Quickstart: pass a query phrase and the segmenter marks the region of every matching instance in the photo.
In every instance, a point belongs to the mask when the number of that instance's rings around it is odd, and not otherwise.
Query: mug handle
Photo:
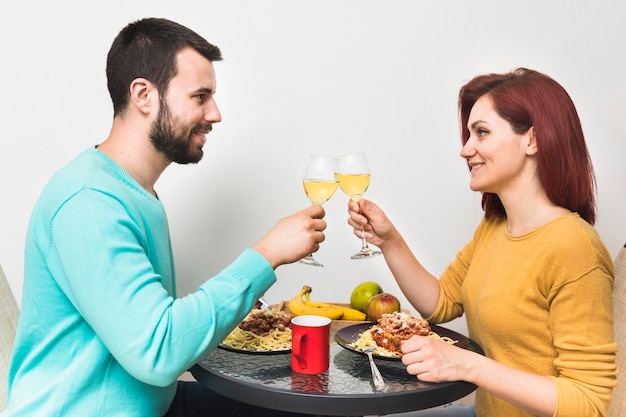
[[[294,337],[292,341],[292,354],[297,358],[300,368],[306,369],[306,360],[302,357],[301,352],[301,345],[307,340],[307,335],[302,333],[297,333]]]

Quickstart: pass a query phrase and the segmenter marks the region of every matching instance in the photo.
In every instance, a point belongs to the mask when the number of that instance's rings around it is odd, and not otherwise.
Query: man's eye
[[[200,94],[196,96],[197,99],[201,104],[205,102],[207,98],[207,95],[205,94]]]

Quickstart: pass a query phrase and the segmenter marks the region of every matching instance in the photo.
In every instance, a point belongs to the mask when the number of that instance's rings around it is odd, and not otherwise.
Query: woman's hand
[[[357,237],[362,238],[364,233],[368,242],[377,246],[383,250],[386,242],[397,235],[397,231],[385,214],[378,206],[369,200],[362,199],[357,201],[350,200],[348,203],[348,224],[353,227],[354,233]]]
[[[416,375],[418,379],[428,382],[443,382],[465,380],[467,371],[466,365],[473,362],[466,357],[474,353],[428,336],[413,336],[411,339],[401,342],[402,361],[407,367],[408,374]]]
[[[401,290],[413,307],[424,317],[430,316],[436,309],[439,298],[439,281],[422,266],[411,251],[400,233],[378,206],[369,200],[362,199],[358,201],[348,201],[348,224],[353,227],[354,233],[360,239],[364,234],[368,242],[380,248],[384,255],[385,260]]]
[[[534,374],[507,366],[474,352],[425,336],[413,336],[412,338],[401,343],[402,361],[407,367],[407,372],[426,382],[466,381],[474,384],[496,396],[521,408],[534,415],[543,416],[552,416],[556,408],[556,388],[553,381],[550,377]]]

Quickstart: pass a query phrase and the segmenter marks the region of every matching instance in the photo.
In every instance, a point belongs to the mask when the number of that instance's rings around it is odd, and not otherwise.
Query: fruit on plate
[[[365,281],[356,286],[353,291],[350,297],[350,301],[351,307],[366,314],[367,304],[371,297],[378,294],[383,293],[383,289],[377,282],[373,281]]]
[[[367,317],[365,313],[362,312],[352,308],[342,306],[343,311],[343,315],[341,318],[341,320],[362,321],[365,321]]]
[[[391,294],[385,292],[372,296],[369,300],[367,304],[366,312],[368,320],[377,321],[383,314],[397,312],[401,311],[400,307],[400,303],[398,299]]]
[[[288,304],[288,308],[291,314],[295,316],[306,315],[315,315],[327,317],[334,320],[340,319],[344,314],[343,307],[327,303],[315,302],[310,300],[311,287],[305,285],[298,294],[289,300]]]
[[[329,303],[315,302],[310,299],[311,287],[305,285],[297,295],[290,299],[287,305],[289,312],[295,316],[302,315],[316,315],[328,317],[334,320],[366,321],[366,317],[365,313],[349,307],[337,305]]]

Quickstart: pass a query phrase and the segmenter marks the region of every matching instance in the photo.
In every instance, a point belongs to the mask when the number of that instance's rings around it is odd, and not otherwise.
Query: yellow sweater
[[[440,278],[441,294],[437,310],[428,320],[434,323],[446,322],[465,313],[470,337],[484,349],[486,356],[506,365],[533,373],[553,377],[557,392],[557,408],[554,416],[592,417],[605,415],[613,387],[617,384],[616,345],[613,333],[612,292],[614,271],[611,257],[594,229],[577,214],[571,214],[555,220],[523,236],[512,236],[507,232],[506,218],[483,219],[470,242],[462,249]],[[475,405],[477,417],[529,416],[530,414],[479,389]]]

